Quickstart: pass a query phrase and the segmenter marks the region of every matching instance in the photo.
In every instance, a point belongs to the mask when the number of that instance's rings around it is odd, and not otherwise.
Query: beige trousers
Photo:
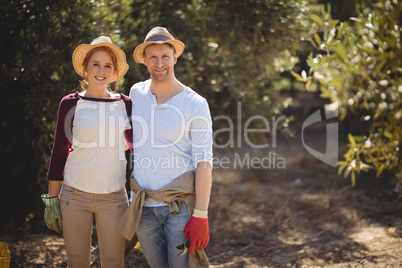
[[[101,266],[103,268],[124,267],[124,258],[125,240],[115,228],[125,210],[128,206],[128,199],[125,189],[109,194],[95,194],[87,193],[66,185],[63,185],[60,195],[60,206],[63,224],[63,232],[66,248],[69,268],[86,268],[90,267],[91,236],[93,221],[93,216],[95,216],[95,222],[99,245]]]

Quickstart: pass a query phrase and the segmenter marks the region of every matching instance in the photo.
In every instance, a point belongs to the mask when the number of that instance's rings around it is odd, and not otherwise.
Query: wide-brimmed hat
[[[148,32],[145,39],[143,43],[142,43],[136,47],[133,54],[134,58],[137,63],[144,63],[144,51],[146,47],[152,44],[162,44],[167,43],[173,46],[175,50],[175,57],[179,57],[183,52],[185,47],[184,43],[176,39],[170,34],[166,28],[157,26]]]
[[[85,77],[84,67],[83,64],[84,60],[89,52],[93,49],[97,47],[109,47],[114,53],[117,59],[117,66],[114,74],[112,80],[112,82],[118,81],[120,79],[125,75],[129,67],[126,61],[126,56],[123,50],[122,50],[117,46],[112,43],[111,39],[107,36],[100,36],[91,42],[91,44],[81,44],[74,50],[72,58],[73,64],[75,70],[80,76]]]

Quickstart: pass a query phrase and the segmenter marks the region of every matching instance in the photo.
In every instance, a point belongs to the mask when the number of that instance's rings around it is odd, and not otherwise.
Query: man
[[[212,122],[207,101],[193,90],[183,84],[175,77],[174,68],[178,58],[184,50],[184,44],[174,38],[164,27],[155,27],[147,35],[144,42],[136,47],[133,55],[136,62],[144,64],[150,74],[150,79],[136,84],[131,88],[130,97],[133,103],[132,111],[134,159],[133,176],[131,180],[132,202],[117,228],[128,240],[132,240],[135,231],[143,252],[151,267],[172,268],[191,267],[195,261],[198,267],[208,267],[208,262],[202,248],[206,247],[209,241],[208,210],[212,180],[211,176],[212,162]]]

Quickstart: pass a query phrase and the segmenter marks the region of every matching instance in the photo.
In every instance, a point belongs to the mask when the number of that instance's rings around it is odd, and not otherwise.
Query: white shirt
[[[212,166],[212,122],[207,100],[188,87],[165,103],[158,105],[156,98],[150,90],[151,79],[136,84],[131,88],[130,97],[133,103],[132,109],[134,160],[133,171],[134,177],[142,188],[154,191],[159,190],[184,173],[195,169],[199,163],[203,161],[207,162]],[[144,206],[158,206],[166,204],[147,199]],[[134,196],[132,192],[131,199]]]
[[[74,117],[72,129],[72,151],[69,155],[65,165],[64,176],[64,180],[66,184],[85,192],[101,194],[114,192],[124,187],[126,180],[126,160],[124,152],[124,130],[131,128],[128,118],[125,105],[122,99],[107,101],[82,97],[79,97],[76,107],[70,111],[74,113]]]

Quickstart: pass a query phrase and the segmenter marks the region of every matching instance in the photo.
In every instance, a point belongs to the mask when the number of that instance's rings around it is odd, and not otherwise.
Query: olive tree
[[[357,6],[357,16],[342,22],[332,19],[330,11],[323,8],[320,16],[310,15],[315,27],[315,32],[311,37],[311,42],[316,48],[318,52],[309,56],[308,60],[309,70],[301,75],[294,73],[295,77],[300,81],[306,82],[306,87],[310,88],[313,83],[318,83],[323,97],[339,103],[340,118],[344,119],[348,113],[360,115],[360,120],[369,125],[369,132],[359,134],[349,133],[349,149],[344,155],[344,159],[338,163],[340,172],[346,177],[350,176],[353,185],[355,185],[357,174],[373,170],[378,177],[386,171],[390,174],[395,174],[401,181],[402,171],[401,143],[402,137],[402,72],[401,65],[402,61],[401,30],[401,2],[397,0],[379,0],[370,7]]]

